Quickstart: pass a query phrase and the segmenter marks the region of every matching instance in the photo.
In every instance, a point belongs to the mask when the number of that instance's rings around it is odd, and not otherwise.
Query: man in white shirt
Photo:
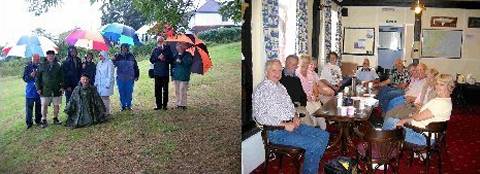
[[[252,114],[254,119],[259,123],[263,125],[276,126],[280,126],[284,127],[284,130],[274,130],[268,132],[268,139],[273,143],[293,146],[305,149],[305,156],[303,170],[303,174],[314,174],[318,172],[319,163],[328,143],[329,133],[325,131],[309,126],[300,123],[300,120],[295,111],[294,105],[291,100],[286,89],[279,81],[282,76],[282,69],[281,62],[277,59],[266,61],[266,79],[259,84],[257,86],[253,94],[252,102],[253,110]]]
[[[371,81],[373,81],[379,79],[379,77],[374,68],[371,68],[370,65],[369,59],[365,58],[363,62],[363,64],[362,68],[361,68],[356,71],[356,75],[357,79],[361,81],[361,82],[365,82],[367,83]]]

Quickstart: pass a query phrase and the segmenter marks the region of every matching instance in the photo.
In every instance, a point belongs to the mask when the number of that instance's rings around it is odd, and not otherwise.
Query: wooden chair
[[[423,159],[426,173],[429,173],[430,161],[434,153],[438,154],[438,169],[439,173],[442,173],[442,156],[441,152],[444,151],[446,152],[446,133],[448,121],[443,122],[436,122],[428,124],[425,129],[409,125],[404,126],[413,130],[418,133],[421,133],[426,139],[427,145],[419,145],[411,143],[405,142],[404,150],[410,152],[410,165],[412,164],[414,152],[415,153],[420,156],[421,159]],[[424,158],[421,153],[426,153],[426,157]],[[434,142],[431,141],[433,138]]]
[[[404,139],[404,132],[403,128],[397,128],[393,130],[382,130],[378,131],[372,128],[366,132],[365,138],[366,142],[360,143],[357,146],[357,159],[364,162],[362,163],[365,165],[366,173],[375,173],[379,168],[382,164],[384,167],[384,173],[386,173],[389,167],[392,168],[393,173],[398,173],[399,164],[401,156],[401,147],[403,143]],[[372,168],[372,163],[377,163],[378,165],[374,168]]]
[[[269,126],[257,124],[261,129],[261,133],[264,146],[265,150],[265,156],[264,173],[267,173],[269,160],[273,157],[277,157],[278,155],[280,162],[280,166],[283,166],[283,156],[287,156],[295,161],[294,163],[296,167],[300,174],[301,166],[301,159],[303,158],[305,151],[304,149],[297,147],[285,145],[271,143],[268,139],[268,131],[275,130],[284,130],[284,126]]]

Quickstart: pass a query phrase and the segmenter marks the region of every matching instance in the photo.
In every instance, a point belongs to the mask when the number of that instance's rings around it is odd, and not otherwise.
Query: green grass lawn
[[[189,107],[186,111],[171,109],[167,111],[154,111],[154,98],[153,79],[149,79],[147,74],[150,63],[145,57],[139,59],[141,78],[135,83],[133,112],[120,112],[118,94],[116,88],[112,101],[113,116],[107,123],[71,130],[63,126],[50,125],[45,129],[35,126],[27,131],[25,123],[25,112],[24,83],[19,76],[4,77],[0,78],[0,173],[231,173],[239,170],[240,166],[240,86],[240,42],[228,44],[218,45],[209,48],[214,66],[206,75],[193,75],[188,94],[188,103]],[[170,83],[169,107],[173,108],[175,101],[173,83]],[[66,115],[62,112],[60,117],[62,121],[66,120]],[[52,114],[50,110],[49,121],[51,122]],[[65,104],[63,99],[61,111]]]

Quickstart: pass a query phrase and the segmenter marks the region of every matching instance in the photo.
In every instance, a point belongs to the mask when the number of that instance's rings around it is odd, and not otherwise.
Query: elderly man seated
[[[252,114],[255,120],[262,125],[279,126],[284,127],[284,130],[279,130],[269,131],[268,138],[272,143],[295,146],[305,149],[305,155],[303,169],[303,174],[313,174],[318,172],[319,163],[328,143],[329,133],[320,129],[305,125],[300,123],[300,120],[295,112],[294,104],[292,102],[285,87],[279,82],[282,76],[282,69],[281,62],[277,59],[266,61],[266,79],[261,82],[256,88],[253,94],[253,110]]]
[[[362,68],[361,68],[356,71],[356,75],[357,79],[363,83],[366,83],[375,81],[379,79],[379,77],[374,68],[371,68],[370,65],[369,59],[365,58],[362,65]]]
[[[379,88],[378,96],[377,97],[379,101],[380,107],[384,110],[388,104],[389,101],[394,98],[405,94],[404,90],[408,85],[410,81],[410,76],[408,71],[404,66],[402,61],[399,57],[399,59],[396,59],[394,64],[395,68],[392,73],[387,80],[381,82],[376,84],[375,86]]]
[[[411,74],[411,80],[408,86],[405,91],[405,95],[394,98],[391,101],[390,100],[386,110],[387,111],[401,104],[407,102],[405,103],[413,104],[418,96],[420,96],[422,92],[423,88],[426,83],[426,71],[427,67],[425,64],[421,63],[421,64],[412,67],[413,70]]]

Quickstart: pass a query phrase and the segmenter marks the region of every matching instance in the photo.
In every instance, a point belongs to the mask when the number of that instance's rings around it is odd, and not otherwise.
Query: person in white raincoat
[[[106,108],[106,112],[107,114],[111,114],[110,98],[109,98],[112,94],[113,96],[114,84],[114,66],[112,61],[109,57],[108,53],[104,51],[103,51],[99,53],[100,61],[97,63],[95,81],[95,85],[100,96]]]

